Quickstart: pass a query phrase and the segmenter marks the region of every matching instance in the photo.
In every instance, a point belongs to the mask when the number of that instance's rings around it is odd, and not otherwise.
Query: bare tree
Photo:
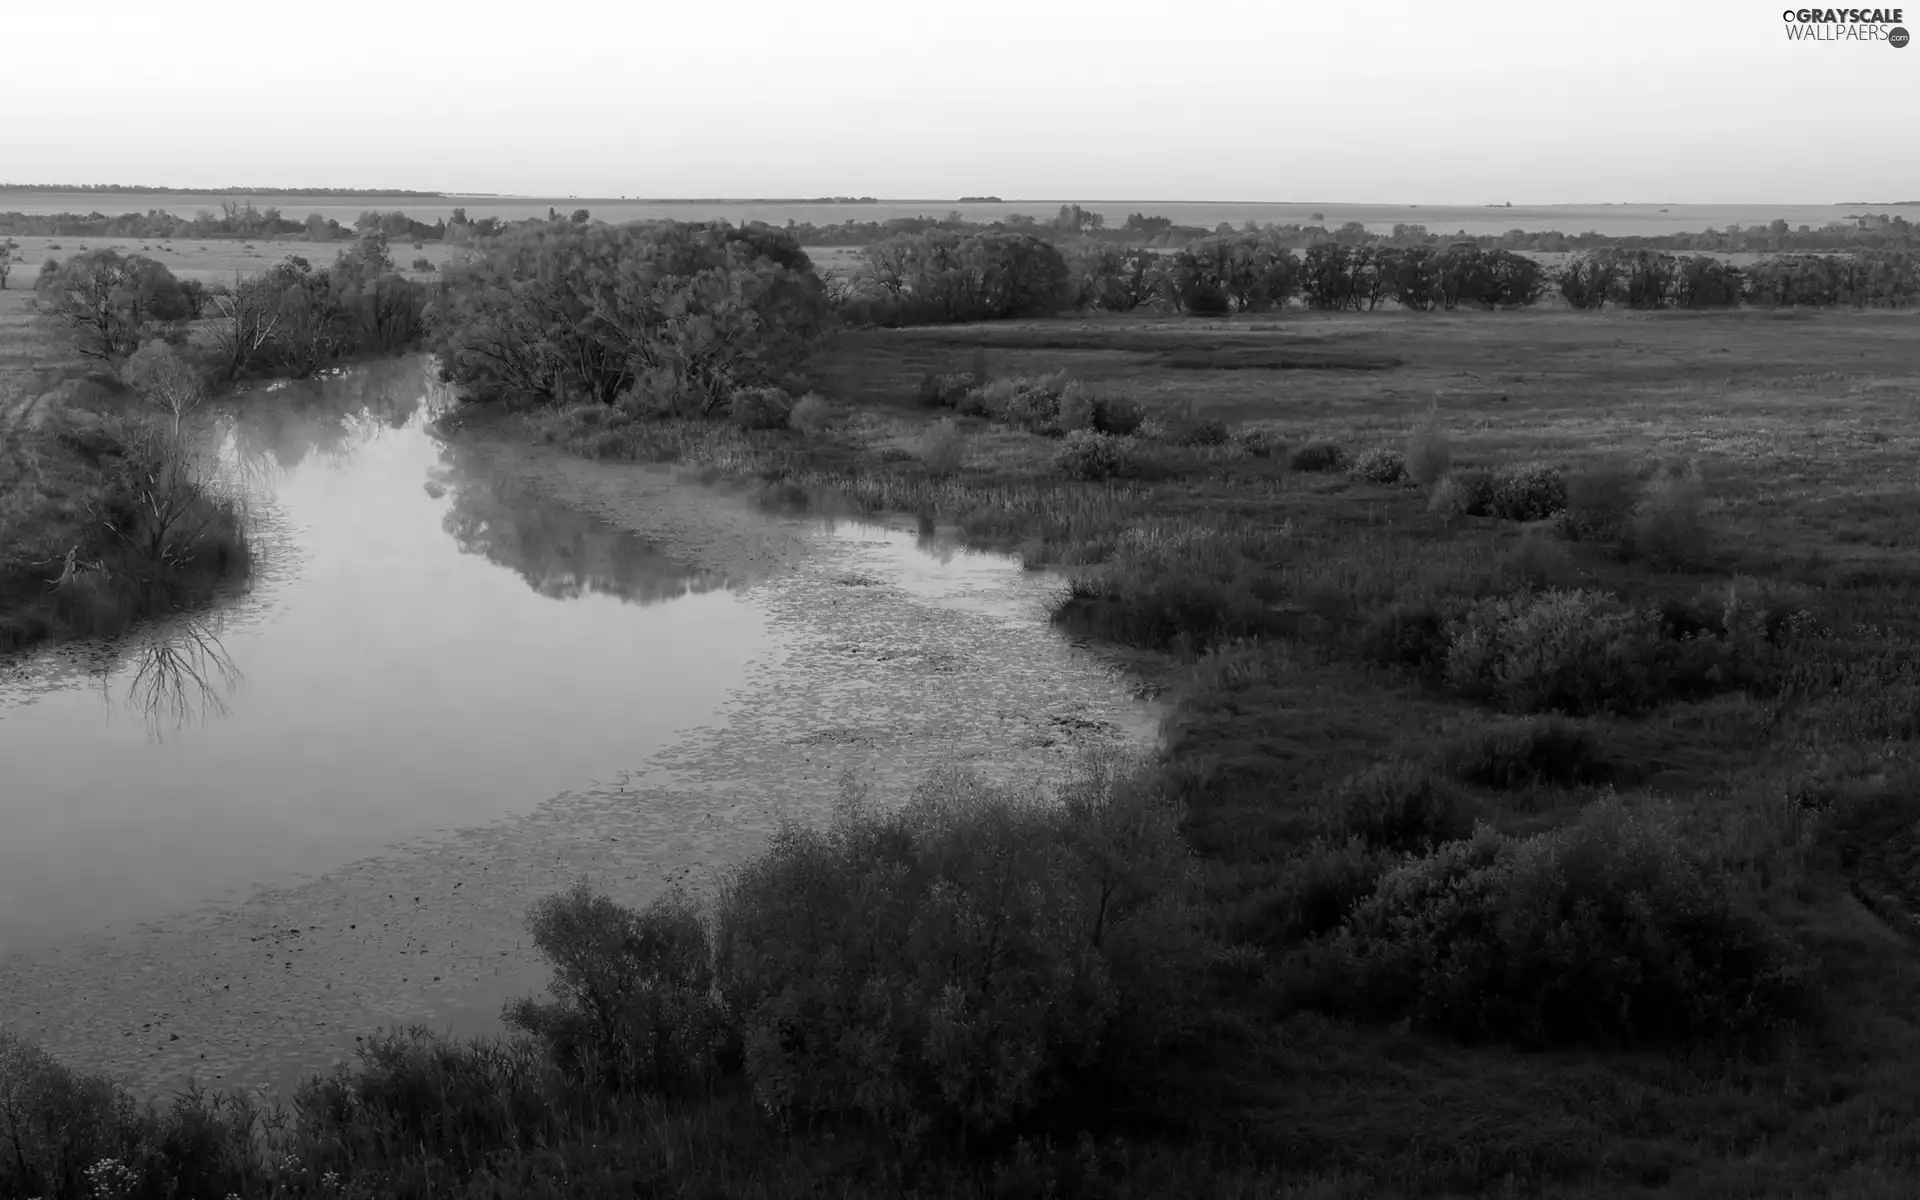
[[[266,286],[255,280],[243,280],[237,277],[233,287],[216,293],[212,297],[221,319],[213,328],[214,339],[226,363],[229,381],[239,379],[272,341],[280,322],[280,311],[275,297]]]

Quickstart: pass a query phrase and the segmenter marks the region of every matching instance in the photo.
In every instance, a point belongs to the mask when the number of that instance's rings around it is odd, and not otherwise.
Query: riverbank
[[[849,775],[891,797],[943,761],[971,765],[997,777],[1050,778],[1078,748],[1149,741],[1157,720],[1100,661],[1068,646],[1045,626],[1047,600],[1058,585],[1004,563],[923,551],[913,529],[828,528],[815,518],[768,516],[742,498],[674,481],[671,472],[595,466],[474,431],[454,434],[464,462],[505,486],[535,487],[693,563],[764,616],[776,652],[754,662],[713,725],[688,728],[663,752],[632,763],[632,770],[543,801],[526,815],[405,846],[294,886],[269,888],[237,905],[120,930],[0,961],[0,1006],[12,1031],[33,1039],[75,1068],[113,1072],[145,1095],[163,1095],[193,1077],[204,1086],[287,1089],[305,1075],[349,1056],[357,1038],[384,1024],[417,1022],[469,1032],[495,1029],[502,1001],[540,990],[546,971],[524,934],[527,903],[586,875],[623,903],[642,905],[674,883],[701,893],[785,820],[820,821]]]

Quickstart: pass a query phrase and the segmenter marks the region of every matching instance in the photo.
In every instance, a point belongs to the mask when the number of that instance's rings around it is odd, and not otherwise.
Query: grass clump
[[[1686,854],[1676,829],[1609,799],[1589,808],[1575,825],[1527,838],[1508,838],[1484,826],[1470,839],[1453,842],[1385,873],[1373,894],[1359,902],[1325,948],[1322,1000],[1469,1040],[1516,1040],[1529,1045],[1674,1043],[1690,1039],[1766,1035],[1805,1012],[1814,994],[1808,962],[1772,928],[1740,907],[1725,881]]]
[[[1294,471],[1321,473],[1336,473],[1347,469],[1350,459],[1346,450],[1338,444],[1330,441],[1314,440],[1294,451],[1290,459],[1290,466]]]

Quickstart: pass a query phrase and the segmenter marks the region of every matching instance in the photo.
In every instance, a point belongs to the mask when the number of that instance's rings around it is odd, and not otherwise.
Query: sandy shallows
[[[617,781],[551,798],[526,817],[403,847],[296,886],[261,892],[242,905],[185,916],[0,962],[0,1024],[39,1041],[74,1067],[113,1071],[141,1092],[166,1092],[192,1077],[209,1086],[281,1087],[350,1053],[355,1038],[382,1024],[417,1021],[462,1032],[488,1028],[503,998],[539,988],[545,975],[522,930],[532,898],[586,876],[626,903],[642,903],[676,881],[702,893],[720,869],[752,852],[786,816],[815,822],[825,816],[846,772],[873,784],[876,798],[898,799],[937,762],[962,761],[999,778],[1031,780],[1054,775],[1080,745],[1150,739],[1159,714],[1132,699],[1119,674],[1046,627],[1044,607],[1055,581],[963,556],[943,565],[913,549],[913,536],[768,520],[699,490],[666,488],[662,476],[497,447],[498,455],[563,498],[720,568],[752,566],[746,600],[764,608],[780,649],[754,665],[714,726],[692,730]],[[607,662],[607,670],[647,671],[646,662]]]

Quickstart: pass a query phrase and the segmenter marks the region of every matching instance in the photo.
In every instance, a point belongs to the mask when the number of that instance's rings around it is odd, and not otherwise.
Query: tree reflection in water
[[[472,449],[449,443],[441,448],[442,465],[428,485],[429,495],[443,493],[451,499],[441,525],[463,553],[479,555],[518,574],[537,594],[555,599],[575,599],[594,592],[645,605],[727,588],[739,583],[722,572],[701,568],[666,556],[647,541],[541,493],[521,481],[490,474]]]
[[[158,741],[190,725],[228,714],[227,698],[241,681],[241,674],[214,631],[202,621],[187,618],[126,644],[116,674],[130,666],[125,702],[127,710],[140,712],[151,739]],[[108,673],[101,673],[103,691],[108,685]]]
[[[244,472],[258,479],[294,469],[312,456],[337,465],[387,432],[407,428],[418,414],[433,415],[452,401],[447,388],[432,377],[427,358],[411,357],[352,365],[335,375],[285,383],[246,394],[228,415],[226,431],[233,454]]]

